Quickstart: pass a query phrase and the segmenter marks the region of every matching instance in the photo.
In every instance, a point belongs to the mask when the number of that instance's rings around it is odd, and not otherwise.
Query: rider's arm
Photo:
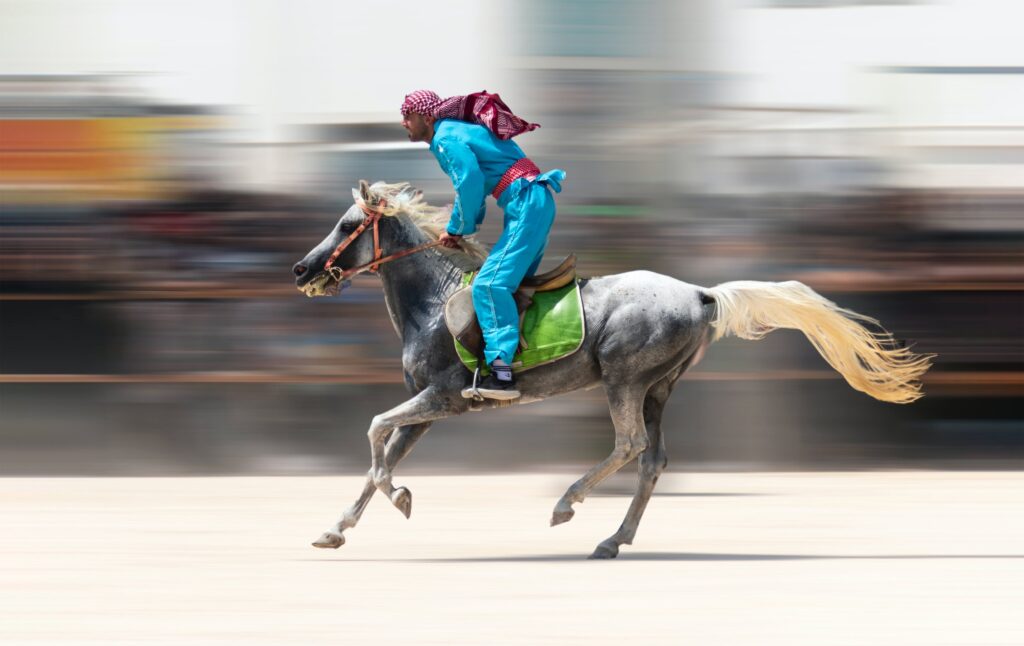
[[[447,226],[447,232],[453,235],[470,235],[475,232],[478,224],[482,220],[485,207],[484,178],[475,155],[467,145],[451,138],[446,138],[436,145],[438,158],[443,168],[452,180],[456,196],[450,220]]]

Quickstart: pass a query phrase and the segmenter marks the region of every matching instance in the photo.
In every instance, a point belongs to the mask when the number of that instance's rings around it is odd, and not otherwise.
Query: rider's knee
[[[504,294],[511,294],[513,288],[491,281],[477,280],[472,284],[472,292],[475,302],[481,298],[493,300],[495,293]]]

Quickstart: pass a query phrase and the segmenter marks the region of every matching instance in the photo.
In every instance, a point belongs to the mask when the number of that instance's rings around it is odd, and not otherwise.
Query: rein
[[[362,224],[338,245],[324,266],[324,270],[339,280],[345,280],[366,271],[376,272],[381,264],[395,260],[441,244],[439,240],[426,243],[382,257],[383,251],[379,241],[379,223],[383,215],[380,211],[372,210],[360,199],[357,203],[366,216]],[[373,228],[374,260],[363,265],[345,270],[336,269],[333,264],[340,254],[372,224]],[[381,200],[377,206],[382,209],[387,206],[387,200]]]

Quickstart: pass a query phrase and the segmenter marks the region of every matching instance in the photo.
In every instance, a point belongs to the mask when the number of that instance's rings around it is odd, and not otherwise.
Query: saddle
[[[484,355],[484,343],[482,331],[477,318],[472,299],[471,283],[455,291],[447,300],[444,311],[445,321],[449,331],[458,342],[482,362]],[[522,334],[523,317],[533,301],[533,294],[560,289],[576,280],[576,254],[569,254],[556,268],[524,279],[513,295],[520,318],[520,349],[529,349],[526,341]]]

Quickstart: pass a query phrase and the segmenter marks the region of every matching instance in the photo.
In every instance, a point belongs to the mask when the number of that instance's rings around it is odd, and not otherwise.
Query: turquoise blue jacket
[[[470,235],[476,232],[485,215],[485,199],[494,189],[507,169],[516,161],[526,156],[518,145],[510,140],[501,140],[484,126],[452,119],[444,119],[436,122],[434,136],[429,147],[444,171],[452,180],[456,196],[447,230],[451,235]]]
[[[513,293],[524,277],[533,274],[539,266],[556,213],[553,193],[560,192],[565,173],[559,169],[553,169],[533,179],[519,178],[506,188],[497,203],[505,212],[502,234],[478,272],[473,287],[473,301],[485,340],[485,360],[489,365],[499,357],[511,364],[519,344],[519,319]],[[485,196],[492,193],[511,164],[526,156],[512,140],[501,140],[484,126],[456,120],[437,121],[430,149],[454,185],[456,196],[447,230],[452,235],[474,234],[485,217]]]

